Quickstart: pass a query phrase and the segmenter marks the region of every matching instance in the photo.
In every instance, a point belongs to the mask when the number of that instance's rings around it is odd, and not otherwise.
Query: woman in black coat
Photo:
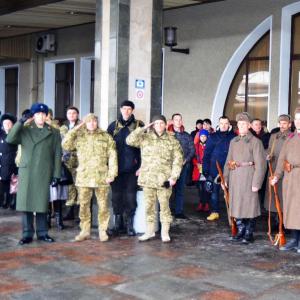
[[[10,207],[11,209],[15,209],[15,195],[10,195],[10,182],[12,174],[17,174],[17,168],[15,163],[15,159],[17,151],[17,145],[8,144],[6,141],[6,137],[8,133],[13,126],[17,119],[12,115],[7,113],[1,116],[0,123],[1,128],[0,133],[0,207],[6,208]]]

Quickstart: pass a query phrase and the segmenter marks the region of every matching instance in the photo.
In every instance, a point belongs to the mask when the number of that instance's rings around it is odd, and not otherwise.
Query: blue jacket
[[[190,134],[189,135],[186,131],[180,132],[175,131],[175,137],[179,142],[182,148],[184,155],[184,161],[185,159],[187,163],[191,161],[195,154],[195,149],[194,145],[193,140]]]
[[[225,164],[229,148],[230,142],[236,135],[232,130],[230,131],[222,132],[218,130],[218,131],[209,135],[206,145],[206,147],[203,159],[203,173],[206,177],[210,175],[214,178],[218,175],[216,164],[217,160],[223,169]]]

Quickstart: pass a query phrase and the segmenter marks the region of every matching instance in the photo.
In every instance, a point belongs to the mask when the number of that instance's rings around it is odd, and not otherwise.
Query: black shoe
[[[22,238],[19,242],[19,245],[22,245],[31,243],[33,240],[33,238],[29,237],[24,237],[26,238]]]
[[[42,236],[38,237],[38,240],[46,242],[51,243],[55,242],[55,240],[47,234],[44,236]]]
[[[279,248],[279,250],[284,251],[295,250],[293,249],[297,250],[298,246],[298,243],[296,239],[292,239],[283,246]]]
[[[236,222],[237,227],[238,231],[236,236],[231,237],[231,241],[236,242],[238,242],[242,241],[245,235],[246,227],[242,220],[238,219]]]
[[[189,219],[182,213],[178,213],[180,214],[175,214],[175,218],[178,219]]]

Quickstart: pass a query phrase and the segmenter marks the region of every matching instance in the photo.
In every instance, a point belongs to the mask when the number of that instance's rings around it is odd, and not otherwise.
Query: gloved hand
[[[26,114],[22,115],[22,116],[19,121],[22,125],[23,124],[29,119],[33,117],[34,116],[30,113]]]
[[[51,185],[53,187],[57,187],[59,183],[59,178],[55,178],[55,176],[52,180]]]

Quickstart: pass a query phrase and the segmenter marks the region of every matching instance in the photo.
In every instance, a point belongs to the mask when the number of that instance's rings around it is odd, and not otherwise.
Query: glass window
[[[291,52],[290,84],[290,88],[289,109],[289,113],[292,115],[296,107],[300,106],[300,50],[300,15],[298,14],[293,17],[292,26]]]
[[[265,123],[267,122],[268,104],[269,74],[269,44],[270,34],[269,32],[263,36],[252,49],[245,58],[239,68],[234,78],[229,91],[225,105],[224,114],[228,116],[230,120],[235,121],[236,114],[245,111],[247,111],[252,117],[259,118]]]

